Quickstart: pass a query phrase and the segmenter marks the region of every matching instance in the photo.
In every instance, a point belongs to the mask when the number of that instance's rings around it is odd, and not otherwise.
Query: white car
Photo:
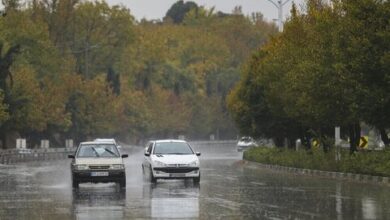
[[[156,140],[148,142],[147,148],[144,154],[144,160],[142,166],[144,174],[149,173],[151,182],[155,182],[159,179],[179,179],[192,178],[195,183],[200,183],[200,163],[198,158],[201,154],[198,152],[194,152],[190,145],[186,141],[180,140]]]
[[[238,141],[237,146],[237,151],[243,151],[247,149],[252,147],[256,147],[258,146],[256,142],[252,139],[254,138],[248,137],[243,137]]]
[[[95,183],[104,182],[102,183],[110,182],[114,182],[119,184],[122,189],[126,186],[126,181],[125,166],[123,162],[123,158],[127,158],[129,156],[126,154],[120,154],[115,144],[108,142],[81,142],[74,155],[68,155],[68,159],[69,158],[73,159],[71,165],[72,181],[72,185],[75,189],[79,187],[79,183],[83,183],[88,182]]]

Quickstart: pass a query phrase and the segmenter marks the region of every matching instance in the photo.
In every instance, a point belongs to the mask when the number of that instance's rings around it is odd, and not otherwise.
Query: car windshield
[[[161,143],[156,143],[154,149],[154,154],[181,154],[179,155],[186,154],[193,154],[193,152],[189,145],[187,143],[183,142],[165,142]]]
[[[244,142],[248,142],[252,141],[252,138],[248,137],[245,137],[241,138],[241,141]]]
[[[101,157],[106,158],[119,157],[119,153],[115,145],[113,144],[87,144],[85,145],[81,145],[79,150],[77,154],[77,157],[83,157],[94,158]]]

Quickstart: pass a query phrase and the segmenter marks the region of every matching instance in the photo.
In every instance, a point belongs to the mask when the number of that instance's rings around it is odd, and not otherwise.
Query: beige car
[[[114,182],[119,184],[121,188],[126,188],[126,181],[125,166],[123,162],[123,158],[127,158],[128,154],[123,154],[121,155],[116,145],[111,142],[93,141],[95,142],[81,142],[74,155],[69,155],[68,157],[73,159],[71,165],[72,181],[72,185],[75,189],[79,187],[79,183],[84,183],[88,182],[93,183],[101,183]]]

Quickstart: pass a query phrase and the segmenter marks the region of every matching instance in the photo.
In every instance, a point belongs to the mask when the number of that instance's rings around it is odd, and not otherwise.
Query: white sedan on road
[[[199,183],[200,179],[200,171],[199,169],[200,165],[198,156],[202,155],[198,152],[194,152],[190,145],[186,141],[180,140],[158,140],[154,141],[150,141],[148,144],[144,154],[145,155],[142,167],[144,174],[149,174],[151,182],[156,182],[157,179],[181,179],[192,178],[195,183]]]
[[[111,142],[93,141],[95,142],[81,142],[74,155],[73,153],[67,157],[72,159],[71,165],[72,183],[73,188],[78,188],[80,183],[85,183],[87,182],[96,183],[117,182],[121,188],[126,188],[126,177],[125,166],[123,162],[123,158],[127,158],[128,154],[120,154],[116,145]]]
[[[237,146],[237,151],[243,151],[248,149],[252,147],[256,147],[259,145],[255,142],[257,141],[254,141],[252,137],[243,137],[238,141]]]

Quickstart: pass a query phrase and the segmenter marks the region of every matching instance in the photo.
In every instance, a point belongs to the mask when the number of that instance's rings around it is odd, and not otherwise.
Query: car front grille
[[[105,170],[109,169],[110,166],[108,165],[91,165],[88,167],[92,170]]]
[[[159,171],[167,173],[188,173],[196,170],[200,170],[199,169],[198,167],[184,167],[186,168],[178,167],[160,167],[158,168],[154,168],[155,171]]]
[[[187,164],[168,164],[168,167],[189,167],[189,165]]]

